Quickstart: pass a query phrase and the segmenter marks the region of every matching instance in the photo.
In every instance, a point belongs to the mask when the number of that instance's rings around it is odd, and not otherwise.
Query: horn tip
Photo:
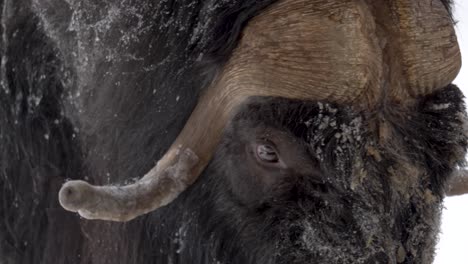
[[[63,208],[69,211],[76,212],[81,209],[86,202],[88,196],[86,193],[93,187],[85,181],[77,180],[69,181],[64,184],[61,188],[58,195],[59,197],[59,202]]]

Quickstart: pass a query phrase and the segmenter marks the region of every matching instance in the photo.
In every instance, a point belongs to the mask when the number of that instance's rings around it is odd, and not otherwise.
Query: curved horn
[[[63,208],[73,212],[77,212],[83,217],[89,219],[97,219],[117,221],[128,221],[140,215],[154,210],[169,203],[174,199],[191,184],[195,181],[209,161],[220,139],[225,124],[234,108],[244,96],[237,93],[220,93],[214,88],[209,88],[197,105],[179,136],[155,167],[148,172],[144,177],[135,183],[123,187],[113,186],[93,186],[83,181],[70,181],[63,185],[59,193],[59,201]]]
[[[226,124],[238,106],[249,96],[273,96],[306,100],[326,100],[341,103],[350,103],[365,110],[372,108],[387,95],[387,87],[392,87],[390,97],[401,102],[405,97],[419,95],[450,82],[459,68],[459,53],[452,27],[446,12],[432,6],[440,4],[427,0],[418,0],[424,7],[420,15],[411,0],[396,0],[397,9],[389,6],[389,1],[383,0],[344,1],[316,0],[280,0],[250,21],[238,46],[225,66],[218,80],[205,91],[185,126],[174,143],[154,168],[139,181],[125,187],[105,186],[93,186],[81,181],[70,181],[63,186],[59,194],[60,202],[65,209],[80,213],[84,218],[125,221],[169,203],[196,180],[211,158],[220,139]],[[439,63],[443,57],[442,72],[430,65],[435,62]],[[436,24],[425,21],[435,16],[441,16]],[[400,15],[400,22],[393,26],[395,11]],[[387,23],[390,28],[383,28]],[[392,36],[397,36],[395,43]]]

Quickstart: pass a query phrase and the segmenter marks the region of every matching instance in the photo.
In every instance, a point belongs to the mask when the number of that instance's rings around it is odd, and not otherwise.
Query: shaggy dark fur
[[[180,197],[177,202],[151,215],[148,238],[153,238],[153,244],[144,252],[151,252],[154,263],[356,263],[432,263],[435,243],[437,239],[444,187],[451,172],[464,158],[467,140],[463,127],[465,122],[463,96],[456,86],[449,86],[434,94],[421,98],[413,109],[403,109],[396,106],[381,113],[356,113],[349,108],[318,102],[301,102],[275,98],[267,99],[257,98],[246,104],[232,122],[213,160],[199,181]],[[261,126],[271,127],[289,133],[301,141],[309,154],[309,163],[318,164],[322,173],[320,182],[312,175],[289,174],[281,184],[268,191],[255,181],[256,175],[251,175],[245,161],[245,134]],[[380,139],[381,135],[368,129],[387,120],[392,137],[385,143]],[[162,223],[163,227],[153,224]]]
[[[324,103],[287,101],[282,99],[254,99],[242,108],[228,130],[215,158],[199,180],[173,204],[125,224],[83,220],[59,207],[57,200],[58,187],[67,179],[87,179],[96,184],[129,182],[151,168],[177,136],[197,100],[198,93],[210,83],[230,54],[246,22],[275,0],[217,1],[183,0],[140,1],[76,0],[23,0],[0,0],[0,201],[0,262],[8,264],[53,263],[110,263],[114,264],[153,263],[384,263],[398,259],[405,263],[429,263],[432,258],[444,185],[450,172],[463,157],[466,139],[462,132],[463,105],[460,92],[452,85],[433,95],[421,98],[413,110],[388,105],[376,113],[356,113],[347,108]],[[304,175],[296,175],[260,199],[246,202],[233,191],[233,183],[250,182],[235,154],[244,130],[261,124],[284,130],[301,140],[310,153],[310,162],[320,163],[323,179],[320,184]],[[258,185],[245,186],[254,193]],[[391,140],[385,140],[386,133],[392,135]]]

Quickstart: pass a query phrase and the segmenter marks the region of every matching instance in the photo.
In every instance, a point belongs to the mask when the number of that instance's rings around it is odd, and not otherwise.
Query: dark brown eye
[[[276,163],[280,160],[279,159],[276,149],[272,146],[268,144],[259,144],[256,149],[257,155],[260,160],[264,162],[275,163]]]

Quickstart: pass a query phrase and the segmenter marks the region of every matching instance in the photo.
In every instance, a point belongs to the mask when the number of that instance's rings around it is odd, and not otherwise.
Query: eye
[[[256,152],[257,156],[261,161],[271,163],[275,163],[279,162],[279,159],[278,154],[274,146],[273,146],[269,144],[258,144],[256,147]]]

